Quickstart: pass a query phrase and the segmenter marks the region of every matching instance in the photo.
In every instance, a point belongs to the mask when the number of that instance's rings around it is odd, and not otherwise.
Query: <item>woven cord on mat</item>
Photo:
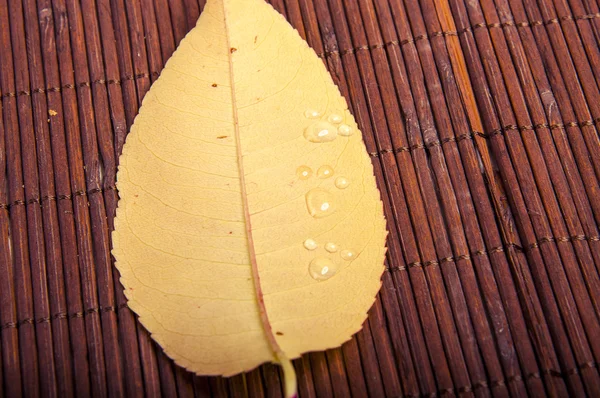
[[[375,168],[390,232],[383,286],[362,331],[340,348],[302,356],[295,363],[301,397],[358,396],[600,396],[600,232],[600,11],[598,1],[588,0],[272,0],[274,7],[283,14],[323,59],[357,119]],[[110,238],[118,195],[114,186],[118,157],[142,99],[179,42],[195,24],[205,0],[0,0],[0,398],[24,396],[253,396],[282,397],[281,371],[273,364],[227,379],[194,376],[174,365],[155,344],[127,306],[110,253]]]

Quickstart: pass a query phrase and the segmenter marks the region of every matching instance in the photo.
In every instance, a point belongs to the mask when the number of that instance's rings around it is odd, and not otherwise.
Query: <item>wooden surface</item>
[[[296,27],[327,65],[349,103],[362,130],[383,197],[389,228],[387,268],[381,292],[362,331],[340,349],[308,354],[295,362],[301,397],[501,396],[600,396],[600,236],[600,17],[598,0],[272,0],[273,5]],[[230,379],[197,377],[175,366],[150,339],[127,306],[110,253],[110,233],[117,200],[115,177],[118,156],[142,99],[183,36],[193,27],[205,0],[0,0],[0,398],[93,396],[282,397],[281,372],[272,364]]]

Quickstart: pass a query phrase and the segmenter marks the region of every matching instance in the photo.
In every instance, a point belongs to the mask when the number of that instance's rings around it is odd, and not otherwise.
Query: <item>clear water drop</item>
[[[331,177],[334,173],[334,171],[332,167],[327,165],[323,165],[325,166],[321,166],[317,171],[317,177],[324,179]]]
[[[333,214],[335,210],[334,197],[331,193],[323,189],[319,188],[311,189],[305,196],[308,211],[310,215],[316,218],[322,218]]]
[[[318,143],[329,142],[335,140],[337,136],[337,129],[331,124],[327,122],[321,121],[312,124],[305,129],[304,136],[307,140],[311,142]]]
[[[329,259],[325,257],[317,257],[310,262],[309,268],[309,272],[312,278],[319,281],[323,281],[328,279],[335,275],[337,270],[337,266],[334,262]]]
[[[338,129],[338,133],[343,136],[349,136],[353,134],[354,133],[354,129],[350,126],[345,124],[341,124]]]
[[[303,165],[303,166],[298,167],[296,172],[299,179],[302,180],[306,180],[312,176],[313,172],[311,168]]]
[[[318,245],[313,239],[306,239],[303,244],[306,249],[311,251],[317,249]]]
[[[356,258],[356,254],[354,251],[345,249],[340,252],[340,256],[345,260],[350,261],[355,259]]]
[[[309,109],[305,111],[305,117],[311,119],[316,119],[320,117],[321,117],[322,113],[317,110],[313,109]]]
[[[344,189],[348,187],[350,185],[350,181],[347,178],[343,177],[338,177],[335,181],[335,186],[340,189]]]
[[[330,242],[325,245],[326,252],[327,251],[331,253],[334,253],[338,251],[339,250],[338,245],[332,242]]]
[[[328,118],[329,122],[336,124],[338,124],[342,123],[343,119],[343,118],[341,115],[337,114],[331,114]]]

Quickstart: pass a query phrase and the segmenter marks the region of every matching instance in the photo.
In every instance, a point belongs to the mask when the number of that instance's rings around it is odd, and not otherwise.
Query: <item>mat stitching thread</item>
[[[403,271],[412,268],[426,267],[433,265],[438,265],[449,262],[454,262],[471,259],[478,256],[488,255],[505,251],[509,248],[513,248],[518,251],[525,252],[538,248],[544,244],[553,242],[560,243],[566,243],[580,241],[596,242],[600,241],[600,236],[574,235],[575,236],[552,237],[543,237],[525,247],[522,247],[513,243],[488,249],[482,249],[474,251],[470,254],[466,254],[446,257],[438,260],[430,260],[425,262],[415,261],[403,266],[390,266],[385,269],[390,272]]]
[[[378,151],[371,152],[368,154],[372,157],[378,157],[382,154],[408,152],[419,149],[430,149],[434,147],[438,147],[451,142],[459,142],[468,139],[470,140],[477,136],[488,139],[504,134],[505,131],[534,131],[541,128],[558,129],[565,129],[565,127],[580,127],[593,126],[597,123],[600,123],[600,117],[592,120],[579,121],[575,122],[549,124],[545,123],[541,123],[533,125],[508,125],[498,129],[493,130],[489,133],[484,133],[475,131],[457,136],[449,137],[440,140],[436,140],[423,144],[417,144],[410,146],[406,146],[398,147],[393,149],[389,148],[385,148]]]
[[[549,376],[562,378],[578,374],[580,370],[583,370],[589,368],[594,368],[598,365],[595,362],[591,361],[580,365],[575,368],[563,371],[559,371],[551,369],[544,369],[538,372],[531,373],[524,376],[516,375],[504,379],[493,381],[480,381],[475,383],[471,386],[466,386],[454,388],[450,388],[430,393],[425,393],[421,395],[408,395],[406,396],[419,397],[435,397],[448,394],[461,393],[470,392],[479,388],[484,388],[489,389],[507,385],[513,382],[534,379],[540,379],[544,376]]]
[[[401,40],[394,40],[382,43],[361,46],[343,50],[332,50],[316,54],[321,58],[327,57],[331,55],[342,55],[354,54],[360,51],[378,49],[391,46],[402,46],[433,37],[439,37],[456,36],[468,32],[472,32],[477,29],[483,28],[494,29],[492,28],[516,27],[520,28],[530,26],[549,25],[559,23],[560,21],[579,20],[588,20],[600,18],[600,13],[593,13],[578,16],[568,15],[547,20],[527,21],[520,22],[510,21],[491,23],[480,23],[455,31],[438,31],[428,34],[424,34],[407,39]]]
[[[56,196],[52,195],[47,195],[40,198],[31,198],[26,201],[22,200],[16,200],[11,203],[6,204],[4,203],[0,203],[0,209],[8,210],[13,207],[17,206],[28,205],[35,203],[41,206],[46,202],[61,200],[72,200],[73,197],[82,196],[87,196],[99,193],[111,191],[117,191],[116,186],[111,186],[104,188],[94,188],[87,191],[80,190],[76,191],[71,194],[59,195]]]
[[[10,97],[29,96],[33,93],[60,92],[65,89],[74,89],[77,87],[90,87],[95,84],[106,85],[119,85],[124,81],[131,81],[154,76],[158,77],[161,73],[154,71],[150,73],[142,73],[131,76],[126,75],[118,79],[99,79],[88,82],[81,82],[74,84],[66,84],[59,87],[37,88],[30,91],[26,90],[20,90],[22,91],[4,93],[0,95],[0,98]]]
[[[122,303],[117,306],[95,307],[73,313],[59,312],[48,317],[36,318],[26,318],[16,322],[8,322],[0,326],[0,331],[9,328],[18,328],[23,325],[28,324],[37,324],[48,323],[54,320],[63,319],[68,319],[81,318],[94,313],[98,313],[117,312],[122,309],[128,307],[127,303]]]
[[[519,246],[515,244],[510,244],[506,246],[500,246],[492,248],[487,250],[483,249],[475,251],[471,254],[464,254],[462,255],[445,257],[441,259],[437,260],[432,260],[421,263],[420,261],[416,261],[408,264],[404,266],[390,266],[385,269],[390,272],[403,271],[409,268],[424,267],[434,265],[438,265],[449,262],[455,262],[461,260],[465,260],[470,259],[473,257],[492,254],[505,251],[507,247],[512,247],[517,250],[522,251],[523,249]]]

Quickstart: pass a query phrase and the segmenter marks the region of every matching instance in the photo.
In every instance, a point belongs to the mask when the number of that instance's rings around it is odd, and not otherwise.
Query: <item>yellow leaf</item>
[[[209,0],[197,24],[182,42],[145,98],[125,145],[118,174],[119,203],[113,236],[113,251],[129,303],[145,327],[175,362],[191,371],[208,375],[234,375],[270,361],[284,365],[290,395],[295,386],[290,361],[305,352],[338,347],[360,328],[380,286],[385,250],[385,219],[370,160],[352,114],[321,61],[282,16],[262,0]]]

